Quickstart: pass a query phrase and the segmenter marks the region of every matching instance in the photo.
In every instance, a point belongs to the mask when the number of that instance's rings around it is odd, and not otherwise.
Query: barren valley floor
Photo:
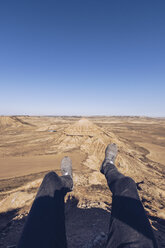
[[[165,155],[165,119],[161,118],[129,117],[88,117],[84,118],[74,117],[40,117],[18,116],[8,117],[2,116],[0,119],[0,247],[6,247],[17,243],[25,220],[38,188],[45,174],[51,170],[55,170],[60,176],[60,162],[63,156],[71,156],[73,167],[74,188],[73,192],[69,193],[66,198],[66,223],[68,244],[69,248],[83,247],[90,240],[91,240],[102,231],[107,233],[110,213],[111,209],[111,194],[106,184],[104,176],[99,172],[99,168],[104,156],[104,152],[107,144],[113,142],[117,144],[119,149],[116,165],[119,170],[126,175],[132,177],[139,186],[139,193],[145,209],[154,229],[160,247],[165,247]]]

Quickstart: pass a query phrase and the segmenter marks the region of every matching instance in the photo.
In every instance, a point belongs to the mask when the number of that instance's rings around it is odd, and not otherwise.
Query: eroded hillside
[[[18,239],[27,214],[40,184],[45,173],[50,170],[55,170],[59,174],[60,162],[63,156],[70,156],[73,164],[74,190],[66,198],[67,203],[66,210],[67,232],[69,247],[82,247],[87,240],[91,239],[101,231],[107,232],[109,217],[109,212],[111,208],[111,196],[104,177],[99,171],[100,165],[104,157],[104,152],[108,143],[117,143],[119,150],[116,165],[121,172],[133,178],[137,184],[142,201],[148,215],[156,233],[160,246],[165,245],[163,238],[165,235],[165,228],[164,224],[165,216],[165,182],[164,178],[165,172],[165,160],[164,156],[165,146],[165,119],[157,119],[132,117],[105,117],[89,118],[67,117],[0,117],[0,173],[1,177],[0,184],[0,202],[1,222],[0,226],[1,230],[1,241],[2,247],[6,247],[5,245],[16,243]],[[84,235],[83,229],[88,228],[88,234]],[[75,245],[74,239],[78,240],[79,246]],[[73,218],[73,211],[75,214]]]

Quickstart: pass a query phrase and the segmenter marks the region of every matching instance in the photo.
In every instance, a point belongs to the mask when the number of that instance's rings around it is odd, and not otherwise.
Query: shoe
[[[115,160],[117,156],[118,149],[116,144],[114,142],[113,144],[109,144],[106,148],[105,153],[105,158],[100,168],[100,172],[104,174],[104,168],[106,164],[105,161],[107,161],[112,164],[115,164]]]
[[[72,163],[71,159],[67,156],[66,156],[62,159],[61,164],[61,170],[62,176],[66,176],[69,175],[73,180],[72,175]]]

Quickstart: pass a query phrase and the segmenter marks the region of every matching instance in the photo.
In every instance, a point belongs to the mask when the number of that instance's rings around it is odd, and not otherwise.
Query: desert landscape
[[[0,247],[4,248],[16,245],[30,208],[36,194],[38,188],[41,183],[44,176],[48,171],[55,170],[60,176],[60,165],[61,159],[65,156],[71,156],[73,167],[74,191],[66,195],[66,222],[68,245],[69,248],[83,247],[84,248],[97,247],[97,238],[99,235],[106,236],[108,230],[109,218],[111,210],[111,194],[107,185],[104,177],[99,171],[100,166],[103,159],[106,146],[110,143],[117,143],[119,150],[116,165],[120,172],[133,178],[137,184],[138,191],[143,204],[153,228],[158,242],[161,248],[165,247],[165,138],[165,118],[129,117],[111,117],[97,116],[93,117],[37,116],[1,116],[0,119]]]

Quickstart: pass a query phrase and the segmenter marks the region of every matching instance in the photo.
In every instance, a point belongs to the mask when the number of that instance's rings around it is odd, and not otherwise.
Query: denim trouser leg
[[[45,247],[52,248],[67,248],[65,225],[64,204],[64,197],[66,193],[72,186],[73,182],[70,176],[64,176],[60,177],[54,172],[50,172],[45,176],[41,185],[39,189],[28,216],[19,242],[17,247],[20,248],[47,248]]]
[[[142,204],[139,198],[135,182],[129,177],[124,176],[123,174],[119,173],[116,167],[112,164],[105,160],[104,163],[104,173],[108,183],[109,187],[113,194],[112,199],[112,209],[109,230],[108,240],[106,248],[124,248],[153,248],[157,247],[156,241],[150,224]]]

